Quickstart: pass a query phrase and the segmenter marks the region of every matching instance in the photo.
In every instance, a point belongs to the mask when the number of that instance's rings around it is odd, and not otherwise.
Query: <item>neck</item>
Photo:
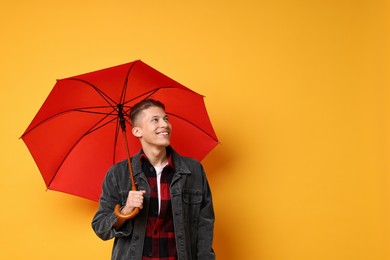
[[[161,149],[155,147],[151,148],[149,148],[143,147],[143,150],[149,161],[152,165],[157,167],[164,166],[167,162],[168,158],[167,157],[166,148],[164,147]]]

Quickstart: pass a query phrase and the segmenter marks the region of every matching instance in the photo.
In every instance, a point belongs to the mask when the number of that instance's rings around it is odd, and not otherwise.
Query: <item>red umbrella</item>
[[[210,121],[205,106],[203,96],[189,89],[139,60],[125,64],[93,72],[58,80],[48,97],[24,133],[21,137],[27,146],[41,173],[48,189],[59,191],[97,201],[100,195],[103,179],[110,166],[129,157],[126,150],[128,144],[131,156],[138,152],[140,148],[139,141],[130,133],[121,128],[121,119],[124,127],[131,127],[128,112],[133,105],[144,99],[149,98],[159,100],[165,104],[173,129],[171,144],[180,154],[201,160],[219,143]]]

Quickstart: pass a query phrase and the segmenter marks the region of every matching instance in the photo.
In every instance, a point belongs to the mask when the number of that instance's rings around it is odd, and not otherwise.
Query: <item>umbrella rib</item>
[[[144,100],[149,98],[162,89],[177,88],[177,87],[167,85],[169,86],[162,86],[156,89],[154,89],[148,92],[146,92],[130,99],[123,103],[126,104],[127,104],[143,96],[146,96],[142,99]],[[190,89],[183,89],[181,90],[191,92],[193,93],[201,96],[204,97],[204,96]]]
[[[110,113],[95,111],[90,111],[87,109],[102,108],[113,108],[111,107],[90,107],[86,108],[78,108],[70,110],[69,112],[79,112],[93,114],[98,114],[105,115],[109,116],[113,114],[114,113]],[[115,111],[115,110],[116,109],[112,110]]]
[[[198,129],[204,133],[212,139],[217,142],[219,142],[218,139],[217,139],[207,132],[195,124],[188,120],[175,114],[169,112],[165,112],[169,115],[173,116],[182,120],[188,123]]]
[[[101,90],[97,87],[91,83],[85,80],[73,77],[65,79],[62,80],[70,80],[79,81],[84,83],[88,85],[94,89],[111,107],[115,107],[116,106],[112,104],[116,104],[116,102]]]
[[[121,128],[123,134],[125,135],[126,133],[126,124],[123,125],[124,128],[122,129],[119,116],[118,118],[117,116],[116,121],[116,126],[114,139],[113,146],[114,144],[113,151],[113,161],[115,161],[116,155],[116,147],[117,147],[119,132]],[[124,105],[124,102],[126,95],[128,87],[129,80],[129,76],[135,65],[135,64],[139,62],[138,60],[137,62],[133,63],[130,67],[125,78],[124,84],[123,86],[119,104]],[[123,118],[126,122],[130,124],[126,117],[123,117]],[[118,104],[117,109],[119,109],[117,110],[121,109]],[[118,115],[119,115],[119,111],[118,110]],[[122,108],[123,110],[123,106],[121,106]],[[128,114],[126,113],[125,113],[126,115]]]
[[[133,69],[138,62],[142,62],[139,60],[132,64],[129,69],[125,80],[121,98],[121,103],[125,104],[137,99],[145,95],[147,96],[143,99],[147,99],[148,98],[157,92],[162,89],[171,88],[178,88],[174,86],[161,86],[156,89],[150,91],[145,93],[126,101],[126,103],[124,99],[126,95],[127,89],[129,88],[128,84],[129,82],[130,74],[133,70]],[[198,94],[192,90],[187,88],[186,88],[182,90],[184,90]]]
[[[130,74],[137,63],[141,61],[139,60],[137,61],[131,65],[127,73],[124,84],[122,89],[121,100],[122,105],[124,102],[124,100],[126,96],[127,90],[130,87],[128,86]]]
[[[113,108],[110,106],[100,106],[98,107],[92,107],[78,108],[62,111],[51,116],[45,119],[34,126],[22,135],[22,137],[26,135],[33,130],[39,126],[46,123],[51,120],[57,117],[67,113],[74,112],[78,112],[95,114],[110,115],[112,115],[112,113],[107,113],[95,111],[88,111],[88,109],[110,108]]]
[[[91,83],[85,80],[73,77],[70,78],[62,79],[63,81],[68,80],[72,80],[82,82],[88,85],[94,89],[107,103],[109,107],[113,108],[115,111],[116,107],[116,102],[106,94],[97,87]],[[38,126],[50,120],[55,117],[65,113],[75,111],[82,112],[86,112],[88,111],[83,111],[83,109],[87,109],[88,107],[86,108],[72,109],[60,112],[48,118],[47,118],[33,127],[28,131],[23,134],[22,137],[24,136],[34,129]],[[100,106],[102,107],[89,107],[92,108],[105,108],[105,106]],[[94,113],[96,113],[98,112],[94,112]],[[92,113],[93,113],[93,112],[89,112]]]
[[[103,120],[107,118],[110,115],[107,115],[104,117],[95,124],[82,135],[80,137],[69,150],[66,154],[57,168],[54,175],[53,176],[47,185],[48,189],[55,178],[59,170],[62,166],[66,159],[73,150],[82,139],[89,134],[103,127],[113,121],[117,119],[115,118],[96,128],[95,127],[100,124]]]
[[[142,99],[144,100],[149,98],[155,94],[157,92],[162,89],[172,88],[176,88],[178,87],[170,86],[163,86],[165,87],[160,87],[156,89],[150,91],[139,95],[130,99],[123,103],[126,104],[127,104],[143,96],[146,96]],[[192,92],[194,91],[191,90],[187,90]],[[199,94],[195,92],[194,92],[194,93]]]
[[[100,125],[97,128],[96,126],[106,118],[108,117],[106,116],[86,132],[85,133],[83,136],[85,136],[94,132],[107,125],[115,120],[116,120],[118,119],[114,118],[110,120],[105,123]]]
[[[121,96],[119,104],[123,105],[126,95],[128,87],[129,80],[129,76],[132,71],[134,67],[139,61],[137,61],[131,65],[127,73],[122,90]],[[119,132],[121,128],[120,120],[117,116],[116,119],[116,126],[114,139],[113,156],[113,161],[115,161],[116,155],[116,149],[118,141]],[[84,82],[88,84],[89,84],[104,98],[103,94],[105,95],[102,91],[100,94],[100,90],[88,82]],[[115,110],[120,109],[118,103],[114,108]],[[124,116],[125,121],[131,125],[127,118],[125,117]],[[126,134],[126,130],[124,128],[123,130],[123,134]],[[115,103],[112,99],[109,100],[113,101]],[[109,98],[108,95],[107,98]],[[107,100],[106,101],[109,103]],[[111,122],[113,121],[112,119]]]

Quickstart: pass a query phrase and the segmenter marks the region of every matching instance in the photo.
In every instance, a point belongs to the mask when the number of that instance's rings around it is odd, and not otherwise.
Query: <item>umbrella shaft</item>
[[[127,138],[126,131],[122,129],[123,137],[124,135],[124,140],[127,156],[128,165],[129,169],[129,175],[131,182],[131,190],[137,190],[137,183],[136,183],[133,175],[133,171],[132,167],[130,153]]]
[[[122,131],[126,132],[126,121],[124,117],[123,104],[119,104],[117,105],[118,111],[118,115],[120,124]]]

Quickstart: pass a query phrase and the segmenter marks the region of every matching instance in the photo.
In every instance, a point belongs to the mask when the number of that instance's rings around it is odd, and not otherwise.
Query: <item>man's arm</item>
[[[204,189],[203,199],[200,211],[198,227],[198,232],[197,255],[197,259],[208,260],[215,260],[215,254],[212,247],[213,239],[214,227],[214,223],[215,219],[213,206],[211,193],[209,185],[204,172],[203,167],[202,166],[203,184],[203,191]]]
[[[114,210],[115,205],[121,202],[119,191],[118,183],[115,177],[118,173],[116,172],[114,167],[112,167],[107,174],[105,178],[103,183],[102,192],[99,203],[99,207],[92,221],[92,227],[95,232],[97,236],[104,240],[110,239],[114,237],[120,237],[127,236],[131,234],[132,227],[130,221],[128,221],[116,229],[114,227],[118,220],[117,216],[115,215]]]

